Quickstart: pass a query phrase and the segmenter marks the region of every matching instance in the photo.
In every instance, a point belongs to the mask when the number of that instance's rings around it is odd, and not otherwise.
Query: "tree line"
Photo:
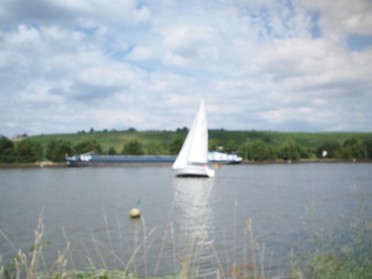
[[[255,161],[278,160],[290,160],[294,161],[302,159],[327,158],[331,159],[346,160],[354,159],[357,160],[368,160],[372,159],[372,140],[362,141],[353,138],[341,143],[337,141],[326,141],[320,144],[316,149],[312,149],[299,145],[293,140],[289,139],[280,146],[276,146],[273,144],[258,140],[250,142],[245,146],[245,152],[240,146],[240,154],[244,154],[246,151],[246,159]]]
[[[149,155],[153,154],[168,155],[176,155],[181,148],[184,140],[183,133],[172,140],[171,144],[155,143],[145,147],[141,141],[134,139],[125,143],[119,152],[112,147],[105,149],[95,140],[87,140],[80,142],[75,145],[68,141],[63,139],[53,139],[48,142],[47,146],[44,150],[42,145],[38,142],[28,138],[16,143],[5,137],[0,137],[0,163],[31,163],[46,160],[54,162],[65,162],[65,155],[82,154],[89,152],[112,155],[120,154],[129,155]],[[209,150],[217,150],[220,146],[224,146],[223,151],[230,153],[237,153],[246,160],[255,161],[295,160],[320,158],[368,160],[372,159],[372,139],[362,141],[355,138],[350,138],[341,143],[337,141],[326,141],[322,143],[315,149],[311,149],[296,143],[296,141],[289,139],[279,146],[271,142],[270,139],[260,140],[254,140],[238,145],[231,139],[226,142],[211,138],[209,144]]]

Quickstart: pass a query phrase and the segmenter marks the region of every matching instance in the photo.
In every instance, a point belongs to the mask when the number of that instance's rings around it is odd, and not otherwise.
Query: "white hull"
[[[207,166],[200,166],[194,165],[196,166],[191,165],[186,167],[174,169],[175,173],[176,176],[181,177],[191,177],[189,176],[196,177],[214,177],[215,175],[215,170],[210,168]]]
[[[242,158],[237,156],[236,154],[230,154],[224,153],[217,151],[211,151],[213,152],[208,152],[208,161],[212,163],[231,164],[238,164],[242,162]]]
[[[215,175],[214,170],[208,167],[208,133],[206,111],[203,99],[200,104],[199,109],[196,115],[191,128],[188,133],[181,149],[173,165],[173,169],[175,170],[175,176],[214,177]]]

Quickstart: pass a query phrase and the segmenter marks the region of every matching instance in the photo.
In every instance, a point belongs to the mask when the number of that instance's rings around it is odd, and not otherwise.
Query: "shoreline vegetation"
[[[29,136],[25,135],[11,139],[0,135],[0,164],[16,164],[20,166],[26,163],[34,163],[40,166],[59,166],[51,163],[64,163],[66,155],[78,155],[90,152],[105,155],[177,155],[188,132],[187,128],[178,129],[174,131],[137,131],[132,128],[125,131],[105,130],[96,132],[92,129],[88,132],[83,131],[73,134],[57,134]],[[228,153],[238,154],[246,163],[259,162],[273,163],[284,162],[311,162],[320,160],[325,161],[372,161],[372,132],[327,132],[319,133],[260,131],[230,131],[221,129],[219,130],[209,130],[209,150],[216,150]]]
[[[323,159],[316,158],[312,159],[302,159],[293,161],[291,160],[286,161],[280,160],[249,161],[243,160],[239,165],[259,165],[282,164],[300,164],[323,163],[372,163],[372,159],[367,160],[343,159]],[[26,163],[0,163],[0,169],[23,169],[42,168],[62,168],[67,167],[66,162],[59,162],[43,161],[38,162]],[[133,167],[164,166],[171,165],[171,163],[106,163],[108,164],[103,163],[98,165],[91,165],[88,167],[124,167],[128,166]]]

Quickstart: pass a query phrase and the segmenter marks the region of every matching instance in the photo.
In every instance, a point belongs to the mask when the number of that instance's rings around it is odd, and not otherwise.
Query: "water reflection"
[[[210,205],[213,188],[215,181],[214,179],[186,178],[174,178],[175,197],[174,210],[179,212],[174,215],[179,217],[176,221],[180,230],[176,240],[178,253],[178,259],[181,265],[182,273],[189,278],[207,278],[211,277],[216,278],[216,274],[219,270],[218,263],[213,247],[215,226],[214,223],[214,213]]]

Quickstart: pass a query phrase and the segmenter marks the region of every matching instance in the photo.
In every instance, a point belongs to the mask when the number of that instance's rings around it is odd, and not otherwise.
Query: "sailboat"
[[[199,108],[192,125],[189,131],[181,149],[172,167],[174,170],[176,176],[186,176],[209,177],[215,177],[215,171],[208,166],[208,137],[207,116],[204,101],[202,98]]]

